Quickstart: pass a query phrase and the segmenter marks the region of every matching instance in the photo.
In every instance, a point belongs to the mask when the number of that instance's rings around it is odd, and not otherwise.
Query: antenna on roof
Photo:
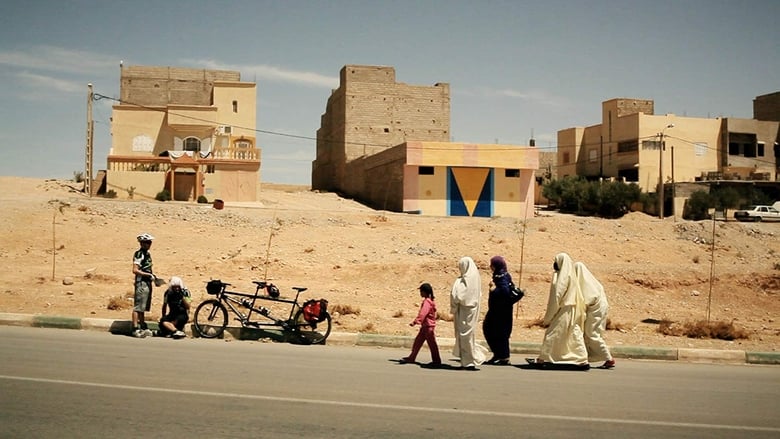
[[[531,130],[531,137],[529,143],[529,144],[531,147],[535,147],[535,141],[533,133],[533,127]]]

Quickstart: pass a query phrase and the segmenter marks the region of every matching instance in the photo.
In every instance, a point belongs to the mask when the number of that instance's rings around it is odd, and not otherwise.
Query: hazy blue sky
[[[310,184],[311,161],[315,158],[316,131],[332,88],[337,88],[339,70],[346,64],[394,66],[397,81],[419,86],[445,82],[451,85],[451,140],[481,143],[527,144],[532,132],[539,148],[555,148],[557,130],[600,123],[601,101],[619,97],[654,99],[656,114],[672,113],[696,117],[752,117],[752,100],[759,95],[780,91],[780,0],[501,1],[491,0],[306,1],[130,0],[126,1],[6,0],[0,10],[0,142],[3,150],[0,175],[66,179],[84,168],[87,83],[93,83],[95,93],[119,97],[119,63],[240,70],[244,81],[257,81],[257,129],[304,137],[312,140],[258,133],[258,144],[263,148],[262,179],[269,182]],[[95,101],[95,171],[105,168],[110,145],[111,100]]]

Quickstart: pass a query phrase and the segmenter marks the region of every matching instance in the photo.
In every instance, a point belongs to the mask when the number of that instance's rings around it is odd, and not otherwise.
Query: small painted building
[[[358,194],[358,198],[379,209],[428,215],[489,217],[498,216],[521,218],[531,218],[534,214],[534,176],[539,164],[539,149],[528,146],[442,142],[407,142],[381,152],[351,162],[347,165],[348,173],[362,180],[362,191]]]

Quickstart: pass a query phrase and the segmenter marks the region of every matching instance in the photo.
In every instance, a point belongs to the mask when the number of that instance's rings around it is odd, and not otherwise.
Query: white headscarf
[[[461,306],[474,307],[478,306],[481,296],[481,281],[478,269],[472,258],[465,256],[460,259],[458,264],[460,272],[460,276],[455,281],[452,288],[451,297],[451,301],[452,307]]]
[[[579,286],[574,277],[573,261],[567,253],[560,253],[555,256],[555,263],[558,269],[554,272],[550,287],[547,309],[544,319],[544,324],[548,325],[561,307],[566,306],[583,305],[582,295],[579,290]]]
[[[582,262],[576,262],[573,266],[575,279],[578,284],[586,306],[590,306],[600,302],[607,304],[607,299],[603,286]]]

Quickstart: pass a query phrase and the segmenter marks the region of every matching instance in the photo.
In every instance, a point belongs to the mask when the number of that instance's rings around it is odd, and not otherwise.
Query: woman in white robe
[[[583,329],[585,314],[585,306],[582,294],[574,276],[573,260],[567,253],[559,253],[555,258],[554,266],[555,270],[551,283],[544,323],[546,329],[540,355],[536,362],[542,364],[547,363],[573,365],[584,368],[588,368],[588,358],[583,336]]]
[[[459,359],[462,367],[469,370],[476,370],[476,366],[483,363],[487,354],[487,349],[476,343],[476,332],[478,327],[479,311],[481,296],[481,281],[479,272],[473,259],[469,257],[462,257],[458,264],[460,275],[453,284],[451,292],[451,313],[454,319],[455,335],[455,343],[452,354]]]
[[[575,262],[574,267],[574,272],[586,306],[583,332],[589,362],[604,362],[601,368],[611,368],[615,367],[615,362],[605,341],[603,335],[606,330],[607,318],[609,307],[608,301],[603,286],[582,262]]]

